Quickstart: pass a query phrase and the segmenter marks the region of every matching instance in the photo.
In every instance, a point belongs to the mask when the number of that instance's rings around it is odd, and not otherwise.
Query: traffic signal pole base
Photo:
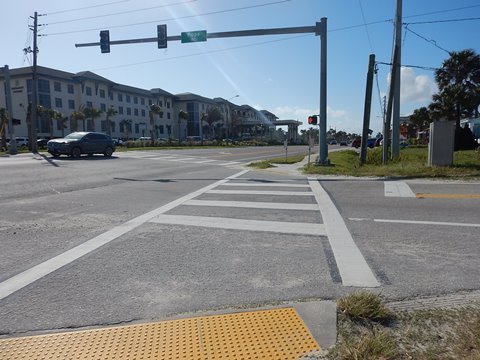
[[[335,164],[332,164],[328,158],[322,161],[318,156],[314,164],[318,166],[335,166]]]

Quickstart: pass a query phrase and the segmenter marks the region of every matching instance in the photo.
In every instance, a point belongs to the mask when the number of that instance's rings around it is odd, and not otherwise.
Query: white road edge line
[[[245,174],[248,170],[244,170],[240,172],[195,191],[160,207],[130,220],[103,233],[79,245],[56,256],[22,272],[0,283],[0,300],[1,300],[28,285],[36,281],[83,256],[106,244],[132,230],[140,226],[153,218],[162,214],[230,180]]]
[[[309,178],[309,183],[317,201],[325,225],[325,229],[342,279],[343,286],[368,287],[378,287],[380,284],[373,273],[354,241],[342,217],[327,193],[322,187],[317,179]]]
[[[193,226],[225,229],[244,230],[270,232],[292,234],[326,236],[324,224],[309,223],[270,221],[214,217],[190,216],[183,215],[181,216],[175,215],[159,215],[149,221],[154,223]]]
[[[384,189],[385,197],[411,197],[415,198],[416,196],[411,189],[407,183],[403,181],[384,181]]]
[[[221,185],[223,186],[228,186],[249,187],[283,187],[302,188],[307,188],[311,187],[307,184],[301,184],[281,183],[246,183],[234,182],[231,182],[227,183]]]
[[[395,223],[406,224],[429,225],[450,226],[469,227],[480,227],[480,224],[470,223],[443,222],[427,221],[410,220],[388,219],[379,219],[359,218],[349,218],[349,220],[354,221],[370,221],[382,223]]]

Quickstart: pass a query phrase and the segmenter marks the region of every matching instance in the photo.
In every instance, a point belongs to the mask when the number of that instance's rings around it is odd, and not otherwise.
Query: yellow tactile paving
[[[416,197],[421,199],[426,198],[431,198],[450,199],[480,199],[480,194],[434,194],[422,193],[418,193],[417,192]]]
[[[293,308],[283,308],[270,310],[191,318],[142,324],[46,335],[4,339],[0,340],[0,360],[29,359],[55,360],[62,359],[77,360],[106,359],[135,360],[152,359],[178,360],[187,359],[229,360],[238,359],[248,360],[263,359],[273,359],[277,360],[298,359],[303,355],[320,349],[301,319]]]

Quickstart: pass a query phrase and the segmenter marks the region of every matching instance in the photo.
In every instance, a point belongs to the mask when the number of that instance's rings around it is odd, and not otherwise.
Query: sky
[[[375,133],[382,130],[382,99],[388,92],[390,67],[394,32],[393,20],[395,16],[396,0],[86,0],[80,2],[53,0],[17,0],[3,2],[0,26],[0,64],[15,68],[32,65],[32,53],[25,55],[23,48],[33,47],[31,26],[34,12],[39,13],[38,65],[74,73],[88,70],[115,82],[145,89],[160,88],[174,94],[189,92],[210,98],[221,97],[240,105],[245,104],[272,112],[281,120],[292,119],[304,122],[300,129],[307,129],[307,116],[319,113],[320,84],[320,37],[313,34],[295,34],[215,39],[193,43],[169,41],[167,49],[159,49],[156,42],[137,44],[112,45],[110,54],[101,54],[99,46],[75,48],[75,44],[99,42],[99,30],[110,30],[110,41],[156,37],[158,24],[166,24],[168,36],[179,35],[183,32],[205,30],[209,33],[242,30],[313,26],[323,17],[327,18],[327,128],[360,133],[362,128],[369,54],[375,54],[378,68],[374,81],[370,126]],[[438,68],[451,52],[472,49],[479,53],[480,0],[403,0],[403,6],[401,100],[401,116],[410,115],[414,109],[430,104],[432,94],[437,91],[432,68]]]

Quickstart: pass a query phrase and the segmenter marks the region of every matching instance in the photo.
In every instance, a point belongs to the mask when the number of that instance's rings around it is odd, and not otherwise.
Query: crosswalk
[[[204,157],[196,156],[183,156],[180,154],[173,155],[165,154],[149,154],[143,151],[130,151],[125,153],[116,153],[119,157],[124,158],[136,159],[156,161],[162,161],[183,163],[194,164],[205,164],[217,166],[237,166],[246,165],[246,163],[238,161],[223,160],[209,159]]]
[[[344,286],[375,287],[380,285],[351,236],[335,206],[318,181],[306,178],[269,180],[238,176],[227,179],[206,190],[188,198],[166,211],[151,218],[149,223],[247,231],[275,233],[321,237],[327,237],[331,247]],[[280,221],[267,217],[262,213],[267,209],[289,211],[288,219]],[[240,219],[238,209],[245,209]],[[246,174],[248,170],[241,173]]]

